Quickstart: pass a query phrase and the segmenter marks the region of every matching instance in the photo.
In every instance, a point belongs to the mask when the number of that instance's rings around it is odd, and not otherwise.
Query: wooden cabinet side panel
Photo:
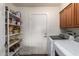
[[[75,27],[79,28],[79,3],[76,3],[75,6],[75,18],[76,16],[75,21]]]

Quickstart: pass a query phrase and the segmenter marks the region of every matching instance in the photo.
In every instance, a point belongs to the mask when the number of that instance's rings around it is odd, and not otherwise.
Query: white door
[[[34,49],[32,51],[33,54],[46,54],[47,52],[47,40],[46,36],[47,32],[46,28],[47,18],[47,14],[41,13],[33,13],[32,15],[31,13],[30,22],[30,33],[31,45]]]

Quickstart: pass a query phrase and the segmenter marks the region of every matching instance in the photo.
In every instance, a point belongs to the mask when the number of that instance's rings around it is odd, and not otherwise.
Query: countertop
[[[60,51],[64,54],[62,55],[69,56],[79,56],[79,42],[76,42],[72,40],[54,40],[54,43],[58,50],[59,51]]]

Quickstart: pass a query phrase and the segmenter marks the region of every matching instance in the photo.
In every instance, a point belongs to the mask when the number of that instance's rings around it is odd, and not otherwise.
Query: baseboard
[[[48,54],[27,54],[25,55],[18,55],[21,56],[48,56]]]

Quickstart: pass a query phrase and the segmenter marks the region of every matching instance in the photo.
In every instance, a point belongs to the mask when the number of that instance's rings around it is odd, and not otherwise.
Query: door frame
[[[46,35],[45,35],[46,37],[45,38],[48,39],[48,32],[47,32],[47,20],[48,20],[48,13],[47,12],[31,12],[29,13],[29,17],[30,19],[29,19],[29,24],[30,24],[31,18],[32,15],[45,15],[46,16]],[[48,44],[46,48],[47,49],[46,54],[48,54]],[[29,25],[29,26],[31,26]],[[47,42],[47,43],[49,43]],[[47,40],[48,41],[48,40]]]

